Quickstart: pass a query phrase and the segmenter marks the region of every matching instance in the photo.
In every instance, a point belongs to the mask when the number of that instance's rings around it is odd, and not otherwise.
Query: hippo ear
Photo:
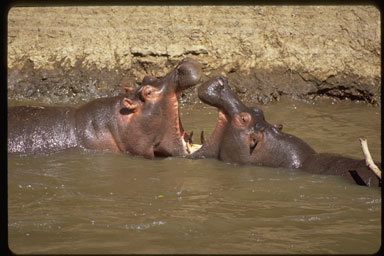
[[[252,118],[250,114],[246,112],[242,112],[239,114],[235,114],[234,117],[234,125],[238,127],[244,127],[249,125],[251,121]]]
[[[283,127],[283,124],[274,124],[273,126],[276,128],[280,131],[282,131]]]
[[[125,86],[124,89],[126,93],[133,91],[135,88],[131,86]]]
[[[143,79],[142,83],[140,84],[143,85],[153,85],[158,79],[154,77],[150,76],[145,76]]]

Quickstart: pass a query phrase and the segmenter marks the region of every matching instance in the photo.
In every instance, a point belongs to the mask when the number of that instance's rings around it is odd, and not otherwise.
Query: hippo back
[[[23,153],[27,154],[36,153],[49,153],[54,151],[58,151],[77,146],[74,128],[74,109],[69,107],[51,107],[29,106],[8,107],[8,152],[15,153]]]

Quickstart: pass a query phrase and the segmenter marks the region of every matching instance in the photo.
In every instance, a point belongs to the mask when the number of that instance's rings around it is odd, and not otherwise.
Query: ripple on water
[[[108,152],[87,152],[71,150],[45,156],[8,156],[8,224],[10,247],[17,253],[101,253],[258,253],[316,253],[320,254],[337,253],[374,253],[381,245],[381,195],[379,189],[362,187],[351,184],[339,177],[315,175],[293,170],[233,165],[210,159],[196,160],[173,158],[149,160]],[[283,123],[286,132],[298,135],[319,151],[329,151],[362,158],[358,138],[363,134],[367,136],[371,152],[379,162],[381,157],[380,132],[380,117],[372,114],[378,109],[354,105],[339,106],[295,104],[296,110],[288,108],[285,102],[264,106],[266,117],[271,123]],[[199,129],[208,127],[207,136],[216,126],[216,112],[210,115],[202,110],[196,110],[182,116],[184,129],[192,128],[195,134],[199,134]]]

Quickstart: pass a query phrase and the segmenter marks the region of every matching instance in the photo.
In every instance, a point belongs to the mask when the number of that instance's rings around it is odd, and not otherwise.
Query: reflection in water
[[[152,161],[108,152],[83,152],[76,149],[45,156],[8,156],[9,247],[16,253],[281,253],[373,253],[379,249],[381,238],[381,202],[380,189],[362,187],[351,184],[339,177],[314,175],[294,170],[232,165],[211,159],[193,160],[178,158],[157,159]],[[284,131],[299,136],[320,152],[334,152],[362,159],[358,138],[367,137],[371,153],[376,161],[380,161],[380,109],[359,104],[345,103],[336,105],[324,104],[309,105],[301,103],[283,102],[262,107],[269,122],[284,124]],[[184,127],[197,133],[204,127],[207,138],[215,127],[217,112],[212,107],[202,110],[184,110],[182,116]]]

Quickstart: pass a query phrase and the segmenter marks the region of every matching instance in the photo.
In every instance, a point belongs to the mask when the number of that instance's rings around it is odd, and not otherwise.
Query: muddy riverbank
[[[124,85],[139,85],[144,75],[162,76],[182,58],[191,57],[201,62],[206,76],[223,75],[228,77],[231,85],[246,103],[265,103],[278,100],[283,96],[312,101],[320,97],[363,101],[372,104],[379,105],[381,100],[381,55],[380,12],[373,6],[117,6],[103,7],[12,7],[8,15],[8,99],[37,101],[50,104],[63,103],[77,103],[95,98],[119,94]],[[185,93],[183,100],[187,105],[198,102],[196,94],[190,91]]]

